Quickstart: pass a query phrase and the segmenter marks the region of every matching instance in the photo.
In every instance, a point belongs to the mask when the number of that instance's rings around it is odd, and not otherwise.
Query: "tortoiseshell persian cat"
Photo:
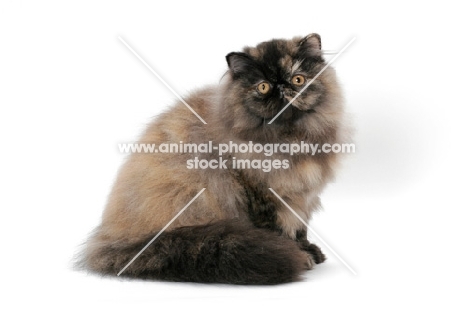
[[[132,153],[121,169],[111,192],[100,224],[87,242],[81,258],[81,264],[85,269],[105,275],[117,275],[148,242],[202,189],[207,189],[120,275],[124,277],[195,282],[243,284],[275,284],[299,280],[302,272],[326,260],[319,247],[307,241],[307,227],[268,189],[271,188],[294,209],[303,220],[309,221],[312,213],[320,207],[319,194],[330,180],[337,162],[337,153],[319,153],[315,155],[279,153],[269,157],[263,154],[228,154],[225,158],[288,160],[289,167],[265,172],[259,169],[187,169],[187,160],[197,157],[201,159],[219,159],[218,152],[212,154],[166,153]],[[156,118],[141,136],[140,143],[205,143],[212,141],[213,145],[225,143],[298,143],[303,142],[317,144],[341,142],[343,110],[341,93],[333,69],[328,67],[272,124],[268,124],[326,64],[322,55],[320,35],[312,34],[302,38],[297,37],[290,40],[275,39],[227,55],[228,72],[217,86],[202,88],[184,99],[208,124],[203,123],[181,102]]]

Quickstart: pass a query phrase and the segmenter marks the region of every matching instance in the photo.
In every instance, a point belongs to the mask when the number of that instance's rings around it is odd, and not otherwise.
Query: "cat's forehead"
[[[249,55],[258,62],[268,67],[273,68],[278,66],[284,69],[293,71],[299,67],[301,61],[297,57],[300,41],[298,37],[291,40],[285,40],[277,39],[261,43],[254,47],[248,47],[244,48],[244,52]]]

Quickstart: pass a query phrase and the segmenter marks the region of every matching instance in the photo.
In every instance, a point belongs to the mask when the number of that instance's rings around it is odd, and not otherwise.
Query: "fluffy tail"
[[[137,278],[212,283],[253,284],[277,284],[298,280],[301,272],[311,267],[311,257],[301,249],[297,242],[280,236],[276,233],[242,224],[238,221],[228,220],[202,226],[183,227],[162,233],[120,276]],[[82,264],[89,270],[105,275],[116,275],[154,236],[154,234],[135,242],[99,242],[97,236],[85,253]]]

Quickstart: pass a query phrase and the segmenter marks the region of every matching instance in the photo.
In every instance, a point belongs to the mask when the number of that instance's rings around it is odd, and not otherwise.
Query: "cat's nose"
[[[278,84],[277,87],[280,93],[280,98],[282,99],[284,96],[284,85],[282,84]]]

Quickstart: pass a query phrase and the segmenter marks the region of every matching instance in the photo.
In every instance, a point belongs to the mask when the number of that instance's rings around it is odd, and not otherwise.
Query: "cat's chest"
[[[328,179],[329,168],[323,162],[312,159],[302,159],[304,160],[294,162],[290,160],[288,168],[281,168],[268,172],[264,172],[257,170],[246,170],[238,171],[245,186],[252,189],[256,196],[264,197],[265,195],[270,196],[272,190],[288,198],[294,198],[293,205],[302,205],[307,204],[311,197],[317,196],[323,189]]]
[[[249,176],[244,176],[243,180],[248,203],[249,217],[256,226],[278,230],[291,238],[295,238],[296,232],[303,229],[303,225],[302,220],[307,222],[310,218],[311,213],[320,205],[318,195],[322,189],[324,184],[323,177],[323,169],[321,165],[314,161],[304,161],[297,163],[289,169],[275,171],[269,174],[261,174],[253,175],[251,170]],[[288,209],[292,208],[300,218],[300,219]],[[278,194],[280,198],[275,195]]]
[[[281,192],[298,193],[320,192],[324,184],[324,176],[325,170],[323,164],[317,161],[307,159],[296,163],[292,162],[291,161],[289,169],[282,169],[277,171],[273,174],[266,175],[264,176],[266,184],[273,189],[282,189]]]

